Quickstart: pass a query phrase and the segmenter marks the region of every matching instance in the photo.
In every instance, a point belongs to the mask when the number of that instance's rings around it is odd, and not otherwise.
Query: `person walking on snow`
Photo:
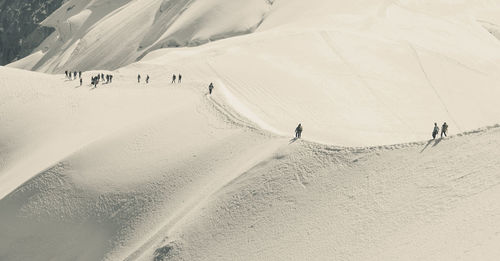
[[[295,132],[295,138],[299,139],[301,138],[301,134],[303,130],[302,126],[299,122],[299,125],[296,127]]]
[[[146,80],[147,85],[149,83],[149,79],[150,79],[149,75],[147,75]]]
[[[212,94],[212,89],[213,91],[214,87],[213,83],[210,83],[209,88],[209,94]]]
[[[180,75],[179,73],[178,79],[178,83],[181,83],[182,77],[181,73]]]
[[[437,138],[436,137],[439,132],[439,127],[437,126],[437,122],[436,124],[435,122],[434,127],[432,134],[433,139]]]
[[[82,86],[83,81],[81,77],[80,80],[80,86]]]
[[[170,83],[175,83],[176,81],[176,76],[175,73],[172,77],[172,82]]]
[[[138,83],[140,83],[140,82],[141,77],[139,73],[137,77]]]
[[[447,132],[448,126],[446,122],[444,122],[441,129],[441,139],[443,136],[443,134],[446,138],[447,136]]]

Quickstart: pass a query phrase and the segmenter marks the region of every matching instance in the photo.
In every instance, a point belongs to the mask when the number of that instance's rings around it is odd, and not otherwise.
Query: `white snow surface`
[[[496,37],[500,1],[476,0],[391,1],[289,0],[184,0],[70,0],[43,23],[58,30],[30,56],[0,70],[0,260],[497,260],[500,255],[500,204],[500,131],[499,82],[500,44]],[[449,122],[451,137],[428,141],[434,123]],[[113,73],[113,83],[90,88],[89,77],[98,73]],[[84,86],[57,73],[66,70],[83,70]],[[290,139],[298,122],[304,125],[303,140]],[[152,76],[149,84],[137,83],[137,74]],[[183,83],[170,84],[173,73],[183,75]],[[207,86],[212,81],[216,88],[209,96]],[[32,72],[9,67],[41,71]]]

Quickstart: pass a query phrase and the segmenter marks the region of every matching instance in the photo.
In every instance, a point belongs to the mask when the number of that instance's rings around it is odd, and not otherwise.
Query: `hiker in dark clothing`
[[[170,83],[175,83],[176,81],[176,76],[175,73],[172,77],[172,82]]]
[[[436,124],[435,122],[434,127],[432,134],[433,139],[437,138],[436,137],[439,132],[439,127],[437,126],[437,122]]]
[[[182,77],[181,73],[180,75],[179,73],[178,79],[178,83],[181,83]]]
[[[82,72],[80,70],[79,72],[78,75],[79,73],[79,78],[83,77],[82,76]]]
[[[443,136],[443,134],[446,138],[447,136],[447,132],[448,126],[446,122],[444,122],[441,129],[441,139]]]
[[[110,83],[112,83],[113,75],[110,75]]]
[[[147,75],[146,80],[147,85],[149,83],[149,79],[150,79],[149,75]]]
[[[295,132],[295,138],[299,139],[301,138],[301,134],[303,130],[302,125],[300,124],[296,127]]]
[[[77,73],[75,70],[73,74],[73,79],[76,79]]]
[[[213,83],[210,83],[209,88],[209,94],[212,94],[212,89],[213,91],[214,87]]]
[[[78,78],[80,79],[80,85],[81,87],[83,82],[82,78]]]
[[[67,79],[68,76],[68,71],[66,69],[65,73]]]
[[[101,79],[103,82],[105,78],[103,73],[101,73]]]
[[[138,83],[140,83],[141,76],[139,75],[141,74],[138,74],[137,79],[138,79]]]

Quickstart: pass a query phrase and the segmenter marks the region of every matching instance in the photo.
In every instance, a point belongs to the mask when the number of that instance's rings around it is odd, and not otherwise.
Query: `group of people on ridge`
[[[94,87],[98,84],[100,80],[102,81],[106,80],[106,83],[111,83],[114,75],[105,75],[102,73],[91,78],[91,83]],[[80,87],[82,84],[82,71],[78,72],[74,71],[73,73],[70,71],[65,71],[66,77],[72,80],[72,76],[75,80],[77,75],[78,75],[80,79]],[[295,130],[295,138],[300,140],[303,128],[300,123]],[[447,137],[448,123],[444,122],[441,128],[441,137]],[[436,123],[434,123],[434,127],[432,133],[432,138],[435,139],[439,133],[440,129]],[[182,77],[181,73],[177,76],[173,73],[172,79],[172,83],[175,83],[177,79],[177,83],[181,83]],[[210,83],[208,87],[210,96],[214,88],[213,83]],[[149,83],[150,78],[149,75],[146,75],[146,83]],[[142,76],[138,74],[137,79],[139,84]]]
[[[82,73],[80,70],[79,72],[75,71],[73,72],[66,70],[65,73],[66,76],[69,80],[76,79],[77,75],[78,75],[80,79],[82,77]]]
[[[108,74],[104,75],[104,73],[101,73],[91,77],[91,85],[94,85],[94,88],[96,88],[98,83],[101,81],[102,81],[106,80],[105,84],[112,83],[113,75]]]
[[[447,137],[448,124],[445,122],[444,122],[441,128],[441,138],[446,137]],[[303,130],[303,128],[301,124],[300,124],[296,127],[295,132],[295,137],[296,139],[300,139],[301,138],[301,134]],[[434,123],[434,126],[432,134],[433,139],[435,139],[439,133],[440,129],[437,124],[438,123]]]
[[[80,86],[81,86],[83,82],[82,77],[82,73],[80,70],[79,72],[75,71],[73,72],[66,70],[65,72],[66,78],[68,78],[70,80],[75,80],[77,76],[78,75],[80,82]]]

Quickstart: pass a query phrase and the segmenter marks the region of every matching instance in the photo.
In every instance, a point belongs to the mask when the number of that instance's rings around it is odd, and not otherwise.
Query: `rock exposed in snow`
[[[61,6],[64,0],[38,0],[34,1],[16,0],[17,1],[1,0],[0,5],[0,65],[4,65],[27,56],[45,40],[54,30],[53,28],[41,26],[40,23],[53,12]]]

